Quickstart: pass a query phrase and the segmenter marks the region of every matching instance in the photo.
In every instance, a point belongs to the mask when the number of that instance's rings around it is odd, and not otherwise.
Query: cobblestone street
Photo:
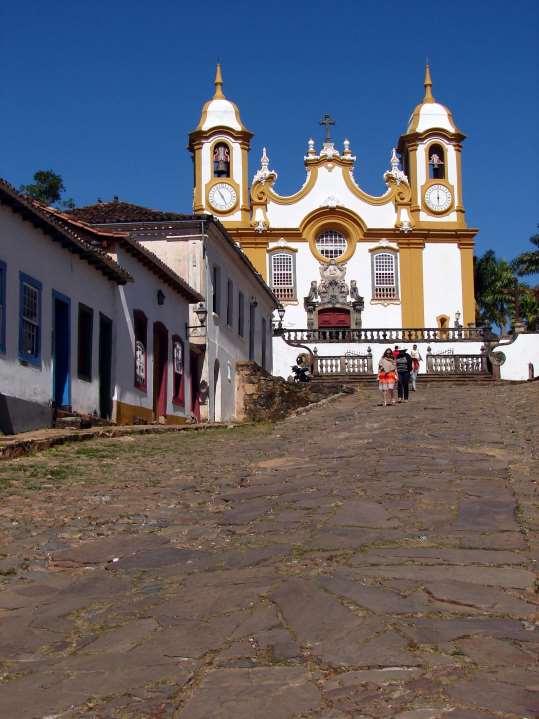
[[[537,557],[537,512],[539,383],[509,386],[494,383],[457,385],[421,385],[408,404],[382,408],[375,388],[368,388],[281,423],[199,432],[110,439],[67,445],[37,455],[0,463],[0,557],[0,715],[5,719],[132,719],[530,719],[539,716]]]

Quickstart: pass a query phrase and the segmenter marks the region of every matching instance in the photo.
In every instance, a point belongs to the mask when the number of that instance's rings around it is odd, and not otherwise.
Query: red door
[[[325,309],[321,309],[318,313],[318,324],[319,328],[349,328],[351,325],[349,310],[341,308],[327,308]]]
[[[154,326],[153,359],[153,398],[154,416],[157,421],[161,417],[166,417],[167,401],[167,380],[168,358],[168,331],[162,323],[156,322]]]

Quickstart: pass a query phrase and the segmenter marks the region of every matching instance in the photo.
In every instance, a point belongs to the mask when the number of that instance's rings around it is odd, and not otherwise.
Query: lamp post
[[[285,313],[285,309],[283,305],[279,304],[277,308],[277,312],[279,317],[278,325],[274,327],[274,333],[277,334],[282,334],[283,330],[283,328],[282,324]]]
[[[186,323],[186,329],[188,337],[204,337],[206,334],[206,323],[208,311],[204,303],[200,302],[194,310],[194,314],[197,316],[199,323],[198,325],[191,326]]]

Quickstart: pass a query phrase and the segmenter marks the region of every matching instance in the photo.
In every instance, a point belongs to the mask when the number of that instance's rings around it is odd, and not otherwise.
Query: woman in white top
[[[412,349],[409,354],[412,359],[412,370],[410,374],[411,386],[412,391],[416,391],[416,385],[418,372],[420,363],[423,360],[417,348],[417,344],[414,344]]]

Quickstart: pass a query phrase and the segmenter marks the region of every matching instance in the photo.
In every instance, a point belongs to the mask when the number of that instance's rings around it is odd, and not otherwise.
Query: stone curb
[[[226,428],[234,428],[241,425],[233,423],[226,423],[196,424],[173,426],[150,425],[99,427],[80,430],[70,430],[63,433],[44,437],[8,440],[0,446],[0,461],[36,453],[69,442],[77,442],[103,438],[113,438],[127,436],[165,433],[192,432]]]
[[[342,397],[347,396],[352,393],[342,392],[331,395],[316,402],[311,403],[303,407],[297,409],[292,412],[280,421],[286,421],[287,419],[307,413],[319,407],[337,400]]]

